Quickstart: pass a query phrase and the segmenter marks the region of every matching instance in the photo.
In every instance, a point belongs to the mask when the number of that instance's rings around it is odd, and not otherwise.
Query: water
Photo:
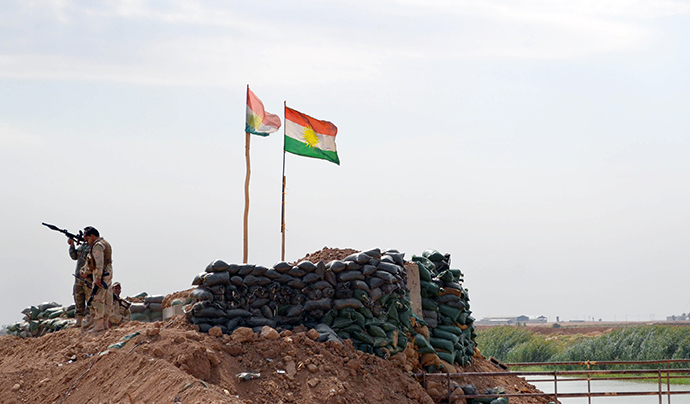
[[[592,392],[647,392],[651,391],[658,392],[658,383],[652,382],[645,383],[641,382],[608,380],[592,380],[590,386]],[[634,396],[612,397],[591,397],[591,404],[659,404],[659,399],[658,395],[652,396]],[[587,393],[587,381],[569,381],[559,378],[558,387],[558,393]],[[540,390],[546,393],[553,393],[554,389],[554,382],[532,382],[528,376],[526,379]],[[589,404],[588,397],[578,398],[558,398],[564,404]],[[686,404],[690,403],[690,394],[685,395],[677,395],[671,396],[671,404]],[[690,391],[690,385],[677,385],[671,384],[670,391]],[[668,396],[663,396],[662,404],[668,403]],[[664,380],[662,383],[662,391],[666,392],[666,384]]]

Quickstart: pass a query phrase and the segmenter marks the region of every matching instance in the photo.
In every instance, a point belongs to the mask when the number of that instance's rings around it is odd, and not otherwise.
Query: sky
[[[286,154],[286,260],[293,261],[323,248],[398,249],[408,259],[432,248],[451,255],[451,267],[463,270],[474,317],[544,315],[550,320],[656,320],[690,311],[690,113],[690,0],[596,0],[564,1],[466,0],[220,1],[148,1],[6,0],[0,3],[0,272],[0,325],[21,321],[23,308],[47,301],[70,305],[74,266],[65,237],[40,225],[44,221],[72,231],[94,225],[113,247],[114,279],[122,283],[123,295],[165,294],[188,289],[195,275],[216,259],[241,264],[243,257],[244,184],[246,175],[244,122],[247,84],[269,111],[282,117],[284,105],[336,125],[340,164]],[[283,131],[264,138],[252,135],[249,228],[249,262],[270,267],[281,259],[281,194]]]

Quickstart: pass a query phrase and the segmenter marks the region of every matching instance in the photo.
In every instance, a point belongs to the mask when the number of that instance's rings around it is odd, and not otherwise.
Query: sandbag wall
[[[130,321],[154,322],[162,320],[162,303],[165,296],[163,295],[153,295],[149,296],[146,292],[143,292],[133,298],[137,300],[143,300],[143,302],[132,303],[130,307]]]
[[[7,334],[24,338],[29,337],[36,337],[72,326],[75,322],[74,318],[75,306],[73,305],[66,307],[54,302],[46,302],[39,305],[28,307],[21,312],[24,314],[24,321],[14,323],[7,327]]]
[[[473,334],[463,339],[457,313],[444,310],[443,324],[431,328],[440,328],[435,334],[419,333],[418,329],[426,323],[412,314],[403,252],[374,249],[327,263],[303,261],[293,266],[285,262],[279,262],[271,268],[251,264],[237,265],[218,260],[208,265],[204,273],[197,275],[191,283],[198,287],[189,295],[194,303],[187,313],[187,319],[205,333],[216,325],[225,333],[230,333],[239,326],[258,328],[265,326],[288,329],[301,323],[315,329],[320,323],[330,327],[340,338],[351,339],[357,349],[383,357],[388,357],[404,350],[409,342],[421,352],[441,356],[449,363],[469,364],[473,353]],[[460,306],[441,289],[446,283],[444,273],[443,279],[435,280],[425,276],[425,282],[434,286],[422,288],[428,301],[453,300],[450,305]],[[428,257],[422,257],[426,272],[435,276],[442,273]],[[426,364],[427,370],[436,370],[440,364],[437,360]],[[448,278],[449,284],[460,280]]]
[[[421,256],[413,256],[412,261],[416,263],[419,269],[420,277],[423,317],[424,322],[430,330],[428,345],[424,345],[423,341],[415,340],[420,353],[435,353],[440,359],[451,364],[456,363],[466,366],[472,362],[475,346],[474,319],[471,314],[468,292],[463,286],[463,273],[458,269],[450,269],[450,254],[444,255],[435,250],[425,250]]]

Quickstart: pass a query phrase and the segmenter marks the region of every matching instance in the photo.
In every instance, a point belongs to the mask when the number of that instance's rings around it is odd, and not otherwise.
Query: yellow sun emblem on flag
[[[312,127],[308,126],[303,128],[302,135],[304,140],[308,147],[313,148],[319,145],[319,138],[318,138],[316,133]]]
[[[258,129],[262,122],[262,117],[253,113],[247,117],[247,125],[255,129]]]

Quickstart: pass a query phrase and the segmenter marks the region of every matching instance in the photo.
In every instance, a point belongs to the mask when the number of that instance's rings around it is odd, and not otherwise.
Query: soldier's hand
[[[68,238],[67,241],[70,246],[74,246],[74,240],[70,238]]]
[[[103,285],[100,278],[98,280],[97,278],[94,282],[95,285],[101,288],[103,288]]]

